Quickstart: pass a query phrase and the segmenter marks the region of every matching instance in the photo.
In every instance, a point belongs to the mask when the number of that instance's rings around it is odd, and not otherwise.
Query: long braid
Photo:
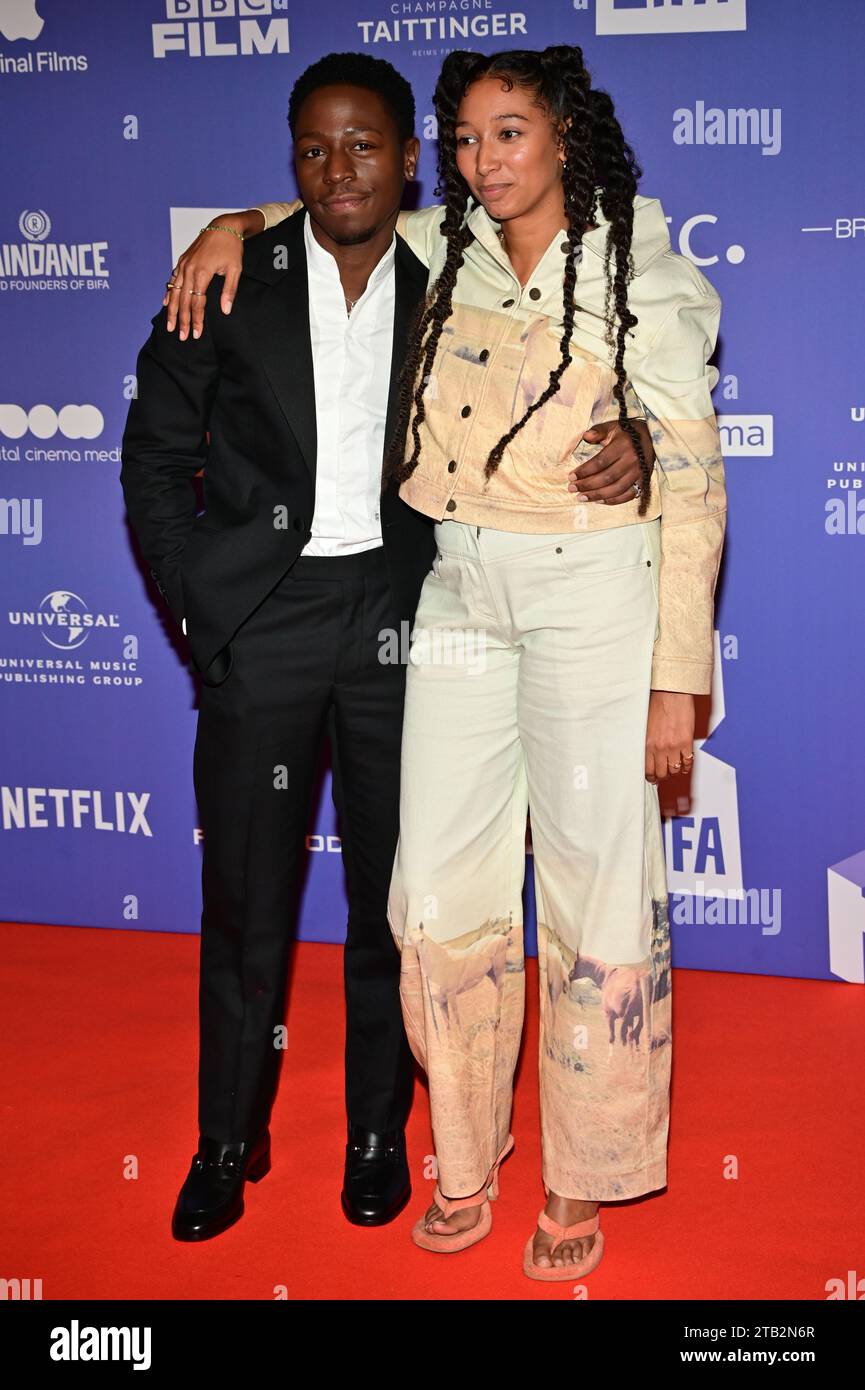
[[[644,515],[648,505],[651,476],[638,433],[628,418],[624,392],[626,377],[623,364],[626,332],[639,321],[628,309],[627,286],[634,270],[632,254],[633,202],[642,171],[615,115],[613,103],[608,93],[600,89],[593,89],[591,95],[592,133],[602,210],[609,223],[604,266],[606,280],[605,315],[607,321],[605,339],[609,347],[613,348],[610,302],[613,298],[618,322],[615,360],[616,382],[612,390],[619,406],[619,424],[634,444],[640,463],[643,485],[637,515]],[[610,277],[610,259],[615,250],[615,275]]]
[[[468,190],[457,169],[455,124],[457,107],[464,88],[472,79],[474,70],[485,62],[479,55],[459,52],[447,59],[435,89],[434,102],[439,128],[437,196],[443,196],[445,212],[440,231],[447,240],[446,258],[442,271],[420,307],[409,335],[408,353],[400,376],[397,419],[384,470],[385,478],[400,483],[410,477],[419,460],[421,449],[420,428],[425,418],[425,396],[444,324],[451,315],[453,294],[459,269],[472,236],[464,221],[468,200]],[[410,420],[411,424],[412,452],[408,459],[404,459],[406,436]]]

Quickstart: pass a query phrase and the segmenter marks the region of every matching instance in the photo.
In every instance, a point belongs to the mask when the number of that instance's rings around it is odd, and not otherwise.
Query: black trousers
[[[329,732],[332,749],[334,800],[338,811],[349,908],[344,964],[346,1014],[345,1091],[348,1120],[376,1132],[404,1126],[411,1100],[412,1060],[402,1021],[399,994],[400,957],[387,924],[386,902],[398,835],[399,765],[405,678],[404,663],[379,661],[383,631],[400,627],[393,609],[383,548],[332,558],[302,557],[234,635],[232,669],[222,685],[202,685],[194,755],[194,780],[204,838],[200,981],[199,1127],[202,1134],[228,1143],[251,1138],[268,1121],[279,1070],[278,1034],[284,1015],[288,950],[293,931],[292,914],[304,865],[305,840],[322,739]]]

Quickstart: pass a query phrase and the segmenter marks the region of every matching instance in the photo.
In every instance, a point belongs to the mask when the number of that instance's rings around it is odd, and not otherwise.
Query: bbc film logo
[[[192,59],[263,56],[290,53],[289,21],[285,14],[289,7],[289,0],[164,0],[165,19],[151,25],[153,58],[162,59],[180,54]]]

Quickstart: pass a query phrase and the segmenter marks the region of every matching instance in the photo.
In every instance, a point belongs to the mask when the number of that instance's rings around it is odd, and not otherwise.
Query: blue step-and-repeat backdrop
[[[865,220],[861,111],[865,5],[847,0],[0,0],[0,301],[3,325],[0,388],[0,690],[2,705],[0,914],[5,920],[188,932],[199,930],[200,848],[191,775],[196,685],[133,556],[119,481],[119,449],[137,358],[175,257],[213,212],[295,196],[285,110],[296,74],[325,51],[357,49],[388,59],[409,77],[417,94],[423,202],[433,201],[435,132],[431,96],[441,58],[451,49],[581,44],[595,84],[608,89],[645,172],[640,191],[662,200],[674,249],[691,258],[717,288],[723,304],[714,399],[725,449],[730,507],[718,601],[716,683],[687,800],[672,786],[661,793],[676,965],[862,982],[865,929],[865,652],[861,616],[865,571],[865,393],[862,321]],[[338,834],[326,776],[312,827],[300,936],[341,941],[346,915]],[[532,948],[530,873],[527,944]]]

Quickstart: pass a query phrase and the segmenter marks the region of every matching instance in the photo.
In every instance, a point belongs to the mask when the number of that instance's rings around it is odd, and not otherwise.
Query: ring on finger
[[[191,288],[188,292],[190,295],[194,295],[198,296],[205,297],[205,292],[198,291]]]

